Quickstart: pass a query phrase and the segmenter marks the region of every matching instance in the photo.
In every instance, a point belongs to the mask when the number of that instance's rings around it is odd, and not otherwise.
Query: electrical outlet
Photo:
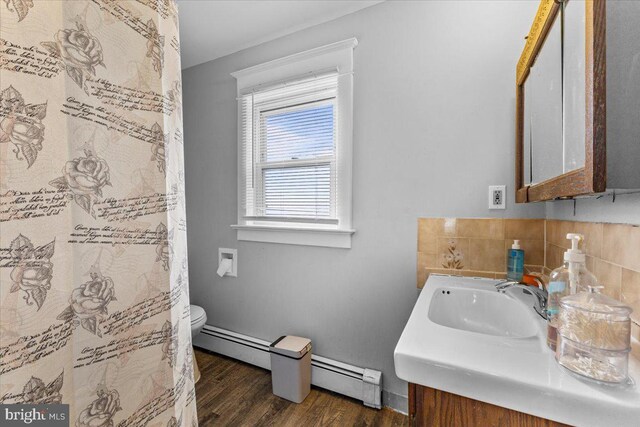
[[[488,192],[489,200],[489,209],[506,209],[506,185],[499,185],[497,186],[489,186],[489,194]]]

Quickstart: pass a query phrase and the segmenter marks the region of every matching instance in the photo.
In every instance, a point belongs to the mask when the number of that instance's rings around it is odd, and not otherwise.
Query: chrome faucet
[[[509,280],[503,280],[495,284],[496,289],[499,291],[501,291],[509,287],[519,284],[520,283],[515,281]]]
[[[547,320],[547,315],[546,310],[548,298],[548,294],[546,290],[533,286],[524,285],[514,281],[506,281],[498,282],[495,286],[498,292],[505,293],[509,289],[521,289],[523,293],[535,296],[535,301],[533,307],[534,311],[544,319]]]

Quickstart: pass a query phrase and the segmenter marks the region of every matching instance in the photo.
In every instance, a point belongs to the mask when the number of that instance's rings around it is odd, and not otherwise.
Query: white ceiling
[[[338,0],[178,0],[180,25],[181,60],[183,69],[233,53],[321,23],[329,21],[381,2],[382,0],[358,0],[354,1]]]

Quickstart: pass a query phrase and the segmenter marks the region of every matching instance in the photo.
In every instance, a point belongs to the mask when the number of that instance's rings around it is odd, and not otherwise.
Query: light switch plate
[[[489,186],[489,190],[488,194],[489,200],[489,210],[502,209],[506,209],[506,185],[496,185],[494,186]]]

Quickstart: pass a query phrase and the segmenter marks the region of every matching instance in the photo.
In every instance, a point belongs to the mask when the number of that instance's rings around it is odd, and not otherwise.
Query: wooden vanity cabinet
[[[410,383],[408,396],[410,425],[420,427],[550,427],[558,427],[567,425],[501,407],[420,385]]]

